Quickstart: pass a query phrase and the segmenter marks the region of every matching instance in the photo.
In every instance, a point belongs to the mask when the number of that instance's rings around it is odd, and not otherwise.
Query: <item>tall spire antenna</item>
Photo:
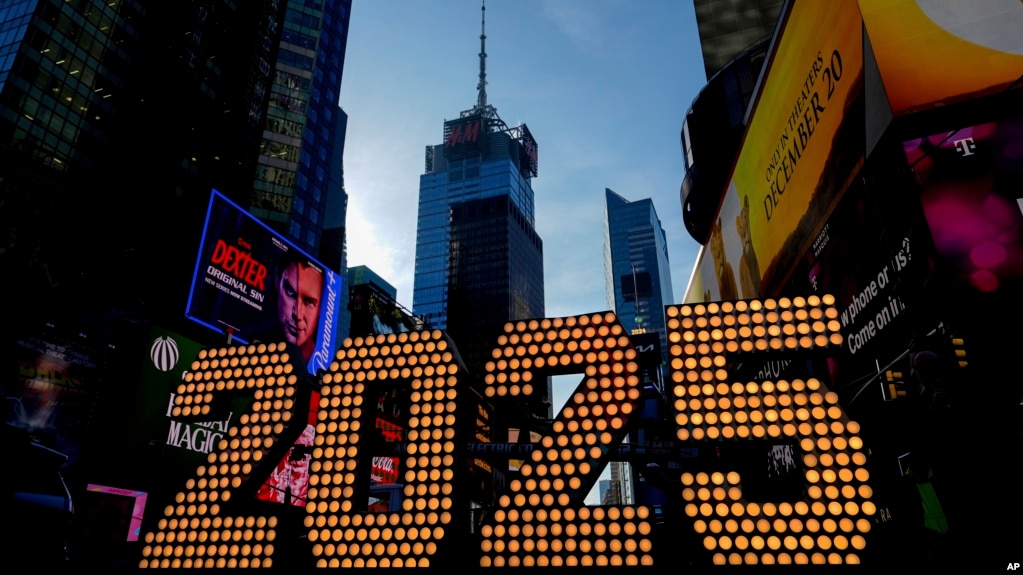
[[[485,46],[486,35],[485,32],[485,0],[483,0],[481,9],[482,19],[482,25],[480,38],[481,42],[481,50],[479,54],[480,62],[479,82],[477,87],[478,91],[478,97],[477,108],[482,109],[487,107],[486,84],[487,86],[486,75],[486,58],[487,58]]]

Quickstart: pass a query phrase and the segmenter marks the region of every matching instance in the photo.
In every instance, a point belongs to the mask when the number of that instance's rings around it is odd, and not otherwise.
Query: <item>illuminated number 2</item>
[[[297,438],[302,426],[289,424],[295,419],[296,407],[307,409],[309,392],[300,388],[284,343],[202,350],[178,388],[172,413],[176,417],[210,417],[213,400],[246,393],[253,394],[255,399],[248,411],[228,431],[228,438],[220,440],[215,450],[208,455],[207,465],[200,465],[185,487],[166,508],[156,531],[147,533],[140,567],[159,568],[197,567],[210,568],[237,567],[271,567],[277,523],[277,516],[230,515],[232,505],[244,506],[254,495],[260,479],[265,478]]]
[[[739,472],[685,473],[681,476],[687,513],[716,564],[856,564],[875,511],[858,423],[850,421],[838,404],[838,396],[815,379],[787,381],[731,382],[726,368],[727,356],[769,351],[839,348],[842,340],[833,296],[800,297],[666,307],[670,360],[678,438],[683,441],[769,439],[798,441],[808,498],[793,502],[759,504],[744,500]]]
[[[522,566],[632,566],[652,564],[650,507],[641,506],[585,507],[582,501],[604,468],[607,451],[623,438],[629,417],[637,408],[642,395],[635,350],[614,313],[609,313],[508,323],[486,367],[485,394],[490,397],[529,395],[533,389],[534,374],[563,374],[584,372],[585,377],[557,417],[551,429],[531,455],[532,461],[521,466],[521,477],[510,482],[511,495],[501,495],[489,524],[482,526],[481,567]]]
[[[456,448],[458,381],[459,363],[446,336],[439,330],[347,339],[323,379],[305,522],[318,567],[428,567],[452,519]],[[362,428],[367,408],[375,411],[376,405],[365,405],[369,385],[393,382],[410,381],[409,430],[403,460],[404,508],[398,512],[368,512],[355,510],[353,503],[357,482],[370,471],[358,468],[360,443],[366,449],[370,430]]]

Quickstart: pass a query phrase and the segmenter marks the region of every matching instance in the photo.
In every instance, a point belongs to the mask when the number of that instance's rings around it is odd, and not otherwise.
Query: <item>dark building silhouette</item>
[[[717,207],[745,127],[745,116],[764,63],[764,59],[784,1],[780,0],[731,0],[724,2],[708,0],[695,0],[696,17],[708,82],[693,101],[684,119],[681,136],[685,173],[680,192],[685,228],[695,240],[705,244],[710,233],[710,217]]]
[[[10,287],[0,336],[0,386],[9,401],[4,423],[28,428],[37,440],[70,456],[65,479],[73,495],[90,482],[158,493],[176,480],[182,470],[162,467],[166,450],[137,429],[133,416],[144,402],[146,413],[163,418],[167,397],[148,398],[137,373],[151,351],[150,330],[160,328],[204,346],[224,342],[228,335],[214,333],[185,319],[184,311],[212,188],[254,213],[336,271],[344,270],[345,197],[341,167],[346,117],[338,105],[351,5],[351,0],[162,1],[144,0],[40,0],[4,3],[0,13],[0,189],[0,268]],[[48,390],[49,413],[27,411],[20,397],[41,385]],[[82,553],[115,556],[119,550],[96,547]]]
[[[282,231],[299,245],[339,272],[343,266],[345,196],[340,174],[346,117],[337,105],[351,2],[288,2],[279,0],[245,3],[213,1],[170,3],[131,0],[63,2],[48,1],[17,3],[1,24],[17,40],[7,45],[0,66],[0,123],[2,227],[20,251],[44,263],[50,277],[31,292],[46,300],[49,314],[59,309],[98,310],[108,306],[154,315],[167,322],[178,318],[210,190],[215,188]],[[106,284],[114,277],[130,278],[114,290]],[[320,244],[325,230],[330,244]]]

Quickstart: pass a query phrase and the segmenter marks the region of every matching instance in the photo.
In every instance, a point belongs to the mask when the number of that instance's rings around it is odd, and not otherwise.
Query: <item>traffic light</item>
[[[908,388],[905,381],[903,371],[887,370],[883,375],[883,392],[885,401],[891,401],[908,396]]]

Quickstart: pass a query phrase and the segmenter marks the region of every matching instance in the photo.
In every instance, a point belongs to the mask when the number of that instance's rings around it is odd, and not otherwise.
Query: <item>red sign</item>
[[[267,273],[267,267],[255,259],[251,253],[251,245],[241,238],[237,239],[238,246],[230,246],[222,239],[217,240],[211,262],[226,272],[230,273],[237,277],[242,278],[245,283],[260,290],[265,290],[265,280]]]
[[[453,126],[445,139],[445,147],[450,147],[463,144],[477,143],[480,129],[480,118],[475,118],[470,120],[459,123]]]

